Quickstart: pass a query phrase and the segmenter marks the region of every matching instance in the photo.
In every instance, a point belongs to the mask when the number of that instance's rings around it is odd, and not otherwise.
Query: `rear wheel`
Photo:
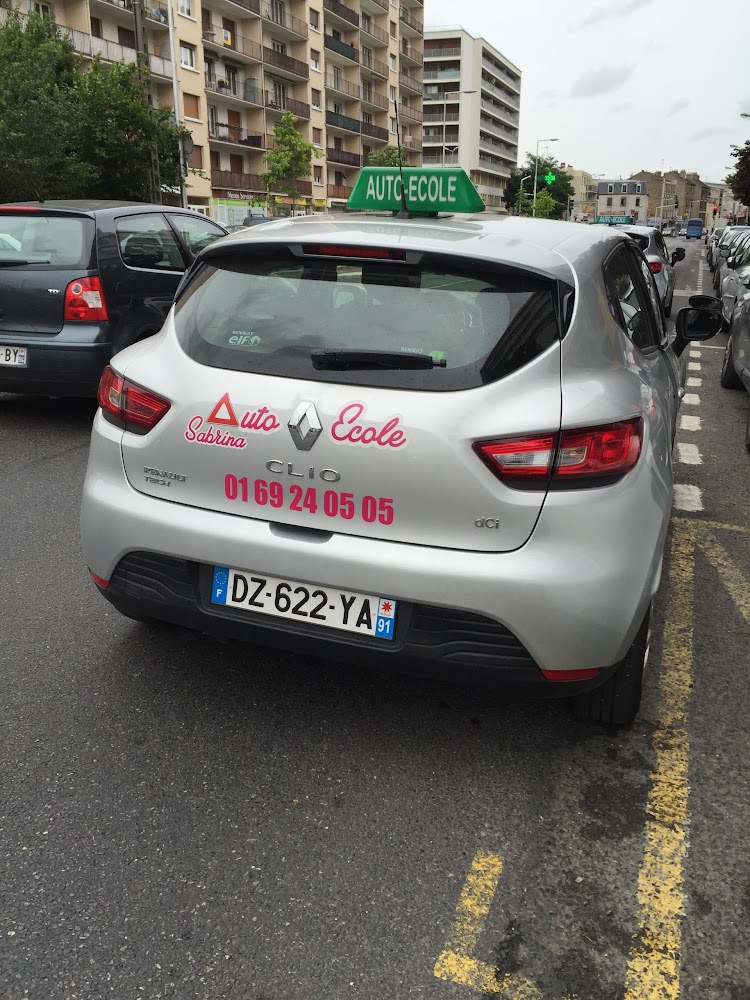
[[[743,385],[735,370],[732,355],[732,339],[730,336],[725,349],[720,376],[720,383],[722,387],[730,389],[742,389]]]
[[[601,686],[591,691],[579,695],[573,699],[573,710],[576,718],[613,725],[627,726],[633,722],[637,714],[641,699],[642,684],[649,653],[651,629],[650,625],[651,609],[650,607],[628,653],[613,675]]]
[[[664,305],[664,313],[665,317],[669,318],[672,312],[673,296],[669,299],[669,303]]]

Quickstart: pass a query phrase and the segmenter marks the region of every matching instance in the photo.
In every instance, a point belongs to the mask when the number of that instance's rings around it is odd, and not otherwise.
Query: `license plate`
[[[16,347],[0,345],[0,365],[5,366],[12,366],[25,367],[27,364],[27,347]]]
[[[211,603],[277,617],[309,622],[319,626],[390,640],[394,638],[397,602],[388,598],[344,591],[265,576],[254,572],[217,566],[213,570]]]

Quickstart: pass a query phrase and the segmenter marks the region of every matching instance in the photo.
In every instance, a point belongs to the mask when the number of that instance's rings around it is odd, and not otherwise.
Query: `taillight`
[[[657,261],[651,261],[648,265],[651,272],[658,275],[662,270],[662,263]]]
[[[608,425],[563,431],[559,434],[538,435],[476,443],[473,448],[497,477],[511,486],[534,489],[564,487],[568,483],[602,480],[609,482],[621,477],[635,466],[640,456],[643,438],[643,420],[640,416]]]
[[[100,322],[108,321],[108,314],[102,286],[99,277],[82,277],[70,282],[66,288],[64,310],[64,320],[69,321]]]
[[[395,260],[406,261],[406,251],[396,249],[376,247],[360,247],[329,245],[303,245],[302,250],[303,254],[316,256],[349,257],[368,259]]]
[[[104,370],[98,389],[98,402],[103,414],[108,421],[125,430],[140,434],[144,434],[153,429],[170,408],[170,403],[158,395],[123,378],[109,366]]]

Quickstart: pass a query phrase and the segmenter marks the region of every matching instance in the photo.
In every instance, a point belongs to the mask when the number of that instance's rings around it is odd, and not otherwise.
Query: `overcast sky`
[[[523,71],[519,155],[533,149],[539,138],[559,137],[549,148],[550,154],[574,167],[610,177],[626,177],[640,169],[659,170],[663,159],[666,168],[696,170],[707,181],[722,181],[733,164],[729,148],[750,138],[750,119],[740,119],[740,111],[750,112],[750,53],[745,15],[729,16],[731,6],[722,14],[723,4],[696,0],[547,0],[543,3],[510,0],[424,0],[427,28],[457,24],[457,12],[466,31],[482,35]]]

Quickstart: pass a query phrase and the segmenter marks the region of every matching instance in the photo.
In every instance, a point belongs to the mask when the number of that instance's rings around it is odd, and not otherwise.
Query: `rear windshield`
[[[647,252],[649,245],[649,237],[645,235],[628,232],[627,235],[639,246],[642,251]]]
[[[192,359],[213,367],[304,379],[440,391],[468,388],[496,380],[525,365],[559,339],[557,283],[517,270],[435,255],[423,255],[419,264],[301,257],[275,248],[240,256],[210,257],[188,283],[175,306],[175,325],[180,343]],[[370,350],[434,356],[445,361],[447,366],[416,370],[316,370],[309,353],[320,348]]]
[[[0,209],[0,262],[18,262],[31,269],[87,268],[91,266],[93,228],[92,220],[78,217],[50,216],[40,212],[28,213],[4,213]]]

